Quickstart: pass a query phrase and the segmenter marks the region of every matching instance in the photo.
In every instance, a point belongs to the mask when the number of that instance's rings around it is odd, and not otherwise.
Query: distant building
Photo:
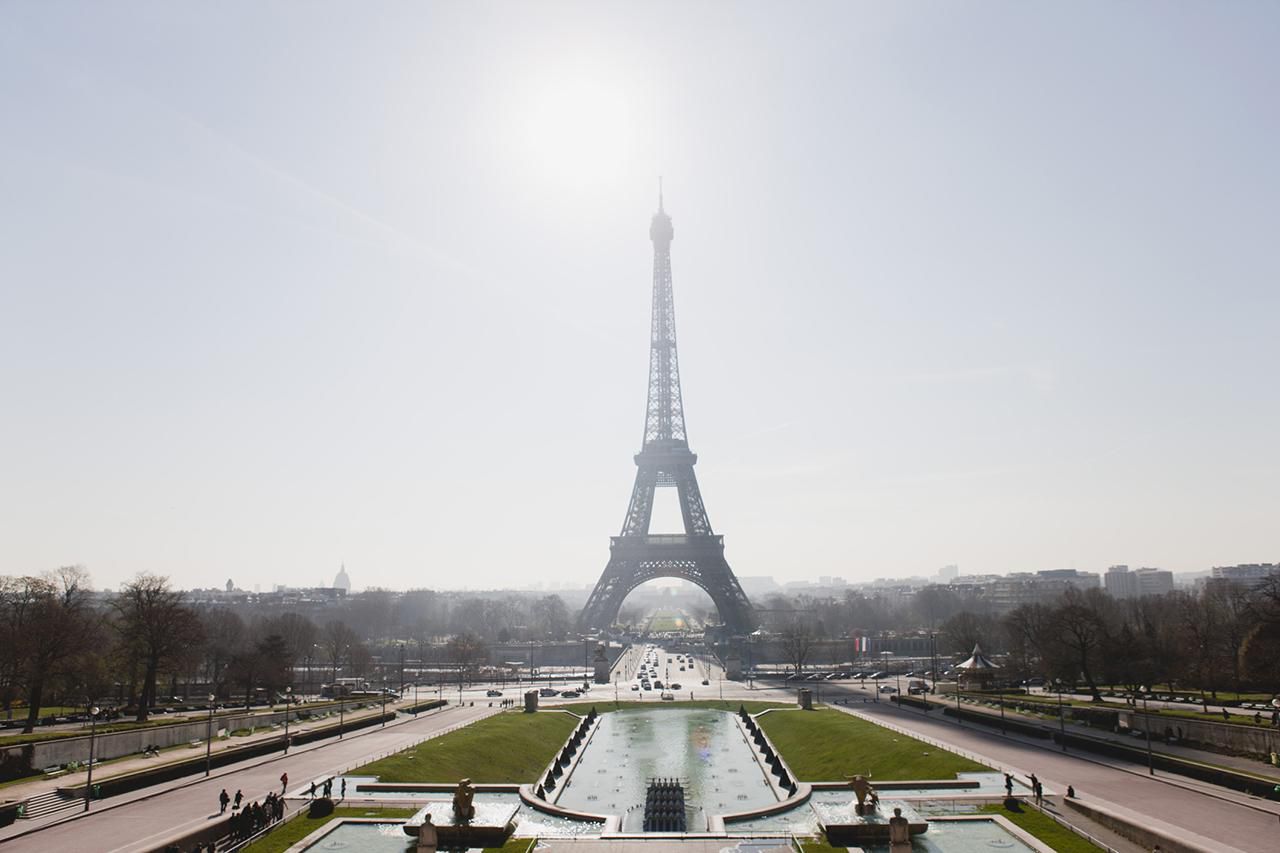
[[[1127,599],[1137,597],[1138,593],[1138,581],[1136,575],[1130,572],[1128,565],[1114,565],[1109,567],[1104,577],[1104,586],[1107,593],[1118,599]]]
[[[345,569],[345,562],[340,567],[340,572],[336,575],[333,585],[332,583],[333,588],[341,589],[345,593],[349,593],[351,589],[351,581]]]
[[[1234,566],[1213,567],[1211,571],[1211,580],[1230,581],[1251,588],[1261,585],[1266,579],[1274,575],[1280,575],[1280,564],[1241,564]]]
[[[225,586],[225,591],[229,593],[235,591],[235,587],[233,582],[231,579],[227,579]]]
[[[1162,595],[1174,591],[1174,579],[1171,571],[1154,568],[1140,568],[1133,573],[1137,580],[1138,596]]]
[[[1152,595],[1162,595],[1174,590],[1174,579],[1171,571],[1154,568],[1142,568],[1132,571],[1126,565],[1117,565],[1109,568],[1104,578],[1106,591],[1113,597],[1119,599],[1129,599]]]
[[[938,571],[937,576],[941,582],[948,583],[954,581],[959,575],[959,569],[958,565],[952,564],[943,567]]]

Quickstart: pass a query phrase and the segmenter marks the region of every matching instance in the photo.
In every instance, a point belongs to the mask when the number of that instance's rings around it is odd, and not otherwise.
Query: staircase
[[[32,797],[24,801],[22,819],[34,819],[82,806],[82,799],[64,794],[55,790]]]

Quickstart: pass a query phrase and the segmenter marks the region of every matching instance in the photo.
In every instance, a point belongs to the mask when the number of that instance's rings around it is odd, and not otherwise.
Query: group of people
[[[262,802],[255,801],[241,809],[243,793],[237,789],[233,802],[230,821],[230,835],[237,840],[247,838],[269,825],[284,819],[285,803],[283,796],[274,792],[269,793]],[[220,802],[224,811],[229,798],[224,788],[220,796]]]
[[[1043,805],[1043,785],[1034,773],[1029,775],[1030,785],[1035,802],[1037,806]],[[1013,775],[1009,773],[1004,773],[1004,786],[1006,790],[1006,796],[1012,797],[1014,781]],[[1068,797],[1074,797],[1074,789],[1069,786],[1068,791]]]
[[[324,781],[320,790],[323,798],[331,799],[333,792],[333,778],[331,777]],[[317,783],[313,780],[310,785],[309,792],[309,796],[312,800],[316,797],[317,789]],[[340,798],[345,799],[347,786],[346,778],[344,776],[341,780]]]

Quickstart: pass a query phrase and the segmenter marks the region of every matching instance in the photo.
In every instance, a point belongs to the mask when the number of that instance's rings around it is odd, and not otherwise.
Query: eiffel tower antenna
[[[724,557],[723,537],[714,535],[693,469],[698,457],[688,447],[678,362],[670,252],[674,231],[671,219],[664,210],[662,180],[659,176],[659,208],[649,227],[654,249],[649,381],[642,449],[633,459],[638,469],[628,510],[619,536],[611,538],[611,556],[580,617],[583,629],[607,629],[614,623],[624,598],[641,583],[661,577],[680,578],[701,587],[712,599],[726,628],[734,634],[745,634],[756,626],[754,611]],[[650,535],[655,489],[670,486],[677,490],[684,528],[684,535]]]

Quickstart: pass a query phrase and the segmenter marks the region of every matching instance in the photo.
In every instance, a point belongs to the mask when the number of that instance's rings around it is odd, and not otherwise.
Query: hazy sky
[[[356,585],[480,587],[597,579],[626,510],[644,423],[655,175],[665,174],[687,420],[710,517],[738,574],[863,579],[959,565],[966,572],[1147,565],[1183,570],[1280,558],[1280,166],[1280,6],[1263,3],[113,3],[4,2],[0,16],[0,575],[83,562],[104,587],[147,569],[186,585],[326,584],[344,560]]]

